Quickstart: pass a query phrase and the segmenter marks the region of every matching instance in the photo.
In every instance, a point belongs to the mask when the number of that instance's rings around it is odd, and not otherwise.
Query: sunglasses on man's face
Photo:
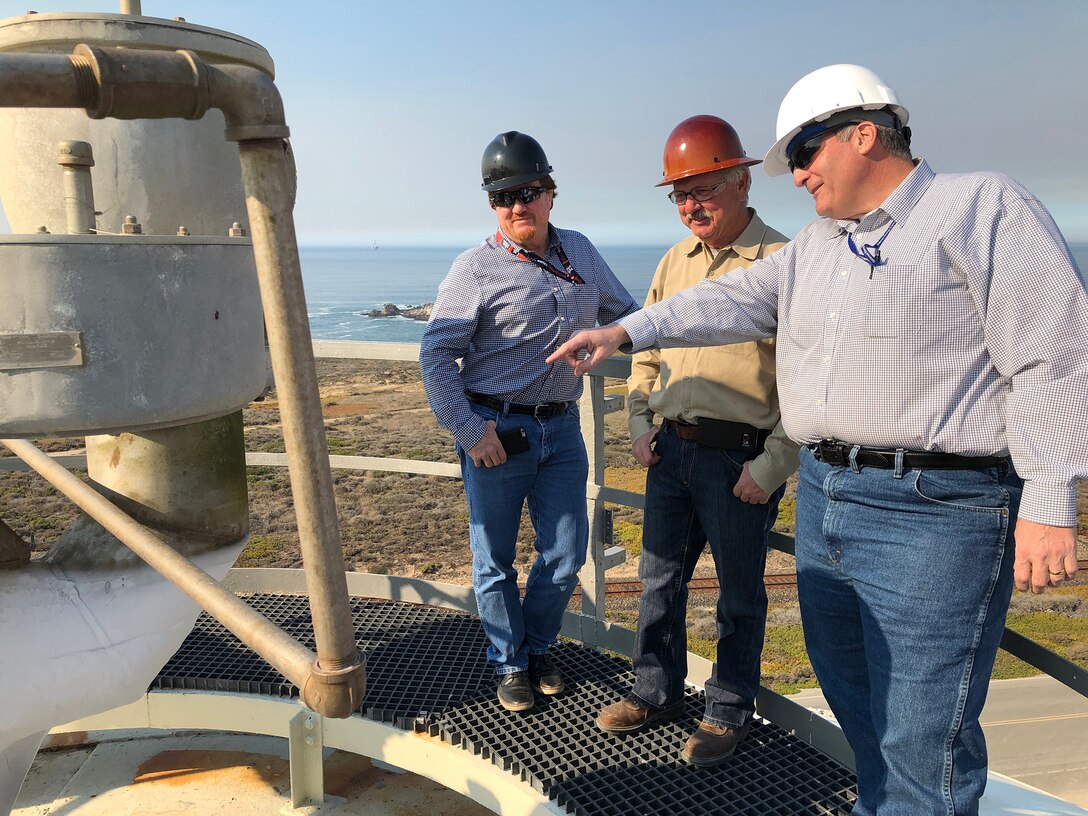
[[[531,186],[518,189],[491,193],[489,197],[490,202],[493,207],[512,207],[516,201],[529,205],[549,190],[543,186]]]
[[[858,123],[844,123],[838,127],[818,133],[801,143],[793,152],[789,159],[788,166],[790,171],[806,169],[814,159],[827,139],[831,136],[844,128]]]

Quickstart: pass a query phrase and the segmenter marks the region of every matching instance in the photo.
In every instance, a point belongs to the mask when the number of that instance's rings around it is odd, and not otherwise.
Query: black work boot
[[[512,711],[525,711],[533,708],[535,702],[527,671],[523,670],[500,676],[497,692],[497,696],[500,703],[505,709]]]
[[[552,662],[548,654],[528,654],[529,666],[528,670],[531,686],[543,694],[550,696],[560,694],[564,689],[564,683],[559,671]]]

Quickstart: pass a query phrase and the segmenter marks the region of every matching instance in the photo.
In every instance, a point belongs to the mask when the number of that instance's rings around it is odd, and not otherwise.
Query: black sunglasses
[[[493,207],[512,207],[517,200],[525,205],[529,205],[549,190],[545,187],[539,186],[528,186],[520,189],[489,193],[489,201]]]
[[[793,152],[788,161],[788,166],[790,173],[797,169],[804,170],[809,166],[825,142],[827,138],[846,127],[858,124],[857,122],[849,122],[819,133],[802,142]]]

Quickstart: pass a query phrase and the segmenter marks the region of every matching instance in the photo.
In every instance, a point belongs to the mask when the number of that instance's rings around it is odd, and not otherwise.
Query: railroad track
[[[606,596],[639,595],[642,591],[642,583],[638,581],[607,581],[606,586]],[[764,575],[765,586],[769,589],[792,589],[797,587],[797,574],[780,573]],[[716,578],[693,578],[689,584],[689,593],[718,592],[718,583]],[[1088,574],[1088,559],[1078,560],[1078,566],[1081,575]],[[575,589],[575,596],[581,595],[581,586]]]
[[[606,586],[606,596],[640,595],[643,588],[641,581],[607,581]],[[788,589],[797,587],[796,574],[770,574],[763,577],[767,589]],[[719,588],[717,578],[693,578],[689,584],[689,593],[717,592]],[[581,592],[581,587],[576,587],[574,596],[579,596]]]

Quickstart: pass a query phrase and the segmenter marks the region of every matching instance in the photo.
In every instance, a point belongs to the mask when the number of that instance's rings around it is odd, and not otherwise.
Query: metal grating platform
[[[848,770],[773,724],[756,723],[729,763],[712,769],[694,769],[677,758],[687,736],[696,727],[703,709],[702,692],[688,691],[685,715],[678,722],[661,724],[640,734],[618,737],[602,733],[593,723],[599,708],[620,698],[634,681],[627,662],[579,645],[560,643],[552,653],[567,682],[567,692],[553,699],[537,695],[537,708],[523,715],[504,711],[495,701],[495,679],[485,660],[486,639],[475,616],[445,609],[355,597],[352,606],[358,642],[368,656],[367,691],[360,714],[407,730],[425,728],[451,745],[461,747],[514,774],[574,814],[601,816],[714,814],[718,816],[846,816],[856,798],[855,778]],[[207,615],[202,613],[190,635],[152,684],[152,689],[215,690],[297,698],[298,690]],[[256,594],[240,596],[303,643],[313,647],[308,601],[302,596]]]

